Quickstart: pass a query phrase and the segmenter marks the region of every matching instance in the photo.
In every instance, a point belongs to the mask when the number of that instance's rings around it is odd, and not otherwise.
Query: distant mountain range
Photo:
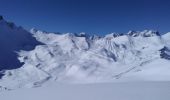
[[[114,33],[108,34],[102,37],[95,35],[88,35],[84,33],[77,34],[69,33],[50,33],[42,31],[35,29],[31,29],[30,32],[26,31],[22,27],[18,27],[13,23],[5,21],[1,15],[0,18],[0,72],[1,76],[0,83],[0,88],[3,90],[14,89],[24,87],[33,87],[40,86],[44,84],[48,84],[48,82],[53,81],[71,83],[83,83],[106,82],[129,81],[170,81],[170,32],[162,35],[157,31],[148,30],[140,31],[130,31],[124,34]]]

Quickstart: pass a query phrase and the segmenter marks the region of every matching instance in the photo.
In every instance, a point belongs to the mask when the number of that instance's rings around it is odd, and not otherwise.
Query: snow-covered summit
[[[160,33],[158,31],[150,30],[146,30],[142,31],[141,32],[139,31],[129,31],[127,34],[130,36],[137,37],[138,36],[149,37],[156,36],[160,36]]]
[[[107,39],[112,38],[118,37],[123,35],[124,34],[116,33],[111,33],[106,35],[105,34],[105,38],[109,38]]]

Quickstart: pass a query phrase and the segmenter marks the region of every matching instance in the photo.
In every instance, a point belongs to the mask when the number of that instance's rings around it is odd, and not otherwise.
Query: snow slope
[[[43,87],[28,89],[22,89],[11,91],[5,91],[0,93],[0,98],[3,100],[50,100],[169,100],[170,96],[169,94],[170,92],[170,83],[168,82],[141,82],[139,83],[131,82],[129,83],[112,83],[92,84],[78,84],[74,85],[62,84],[56,84],[58,83],[51,84],[47,86]]]
[[[60,33],[50,33],[34,29],[31,30],[31,33],[27,32],[21,28],[16,28],[14,24],[12,28],[6,23],[9,23],[1,19],[0,24],[2,28],[0,33],[5,33],[0,38],[3,49],[9,51],[9,56],[7,52],[1,52],[2,57],[6,62],[13,61],[8,64],[17,66],[16,62],[24,64],[16,69],[3,71],[4,76],[0,80],[0,87],[2,90],[15,89],[25,87],[37,87],[54,81],[68,83],[91,83],[102,82],[133,81],[170,81],[170,43],[169,45],[170,37],[170,33],[163,35],[156,31],[149,30],[139,31],[130,31],[126,34],[111,33],[103,37],[95,36],[90,36],[84,33],[77,34],[69,33],[62,34]],[[44,45],[36,45],[39,43],[37,41],[41,42]],[[19,51],[18,55],[13,51]],[[0,64],[7,64],[5,63],[0,61]],[[12,38],[4,39],[8,36]],[[30,51],[26,51],[28,47]],[[9,61],[9,59],[12,54],[12,57]],[[33,46],[36,46],[33,50]],[[7,57],[6,60],[4,58]]]

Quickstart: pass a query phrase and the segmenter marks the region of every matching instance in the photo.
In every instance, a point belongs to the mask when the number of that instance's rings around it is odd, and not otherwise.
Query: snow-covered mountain
[[[0,55],[3,55],[1,59],[8,63],[7,65],[11,66],[15,65],[16,60],[16,56],[23,65],[16,69],[11,70],[7,70],[7,67],[3,72],[4,76],[0,80],[0,85],[2,89],[13,89],[23,87],[32,87],[39,86],[43,84],[47,84],[52,81],[60,82],[75,83],[82,83],[105,82],[130,81],[170,81],[170,33],[162,35],[159,32],[150,30],[138,31],[130,31],[124,34],[114,33],[109,34],[103,37],[95,36],[97,35],[90,36],[83,33],[78,34],[68,33],[63,34],[59,33],[50,33],[34,29],[31,29],[30,33],[21,28],[17,28],[14,24],[6,24],[9,23],[1,19],[0,24],[0,40],[1,46]],[[10,60],[7,52],[3,52],[7,50],[13,55]],[[7,64],[0,61],[1,66]],[[36,45],[35,49],[31,48],[30,50],[30,44],[32,48]],[[41,45],[37,42],[38,40],[41,44]],[[29,44],[29,51],[27,49]],[[18,51],[16,55],[15,51]]]
[[[32,37],[30,33],[25,30],[21,27],[17,27],[14,23],[5,21],[1,15],[0,18],[0,48],[0,71],[8,69],[15,69],[19,67],[21,67],[22,63],[17,59],[17,52],[21,50],[32,50],[37,45],[41,43],[37,41],[36,40],[36,39]]]

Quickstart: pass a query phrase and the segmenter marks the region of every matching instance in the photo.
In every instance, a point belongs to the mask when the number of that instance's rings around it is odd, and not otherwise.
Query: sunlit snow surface
[[[163,56],[166,55],[169,57],[169,41],[170,33],[161,36],[157,32],[144,30],[146,31],[138,32],[131,31],[124,35],[120,35],[113,33],[104,37],[92,36],[88,36],[84,33],[78,34],[80,35],[69,33],[61,34],[53,33],[49,33],[41,31],[34,29],[31,30],[32,35],[36,38],[36,40],[44,44],[45,45],[37,45],[34,50],[30,51],[25,51],[21,50],[18,54],[18,59],[24,64],[21,68],[12,70],[6,70],[4,74],[5,74],[0,81],[0,87],[10,89],[15,89],[25,87],[36,87],[52,81],[67,83],[91,83],[129,81],[170,81],[170,61]],[[163,48],[168,48],[168,49]]]
[[[169,96],[170,90],[170,82],[127,82],[125,83],[108,83],[88,84],[60,84],[58,83],[48,84],[48,86],[41,87],[29,89],[20,89],[12,91],[5,91],[0,93],[0,99],[3,100],[169,100],[170,98],[170,94]]]

